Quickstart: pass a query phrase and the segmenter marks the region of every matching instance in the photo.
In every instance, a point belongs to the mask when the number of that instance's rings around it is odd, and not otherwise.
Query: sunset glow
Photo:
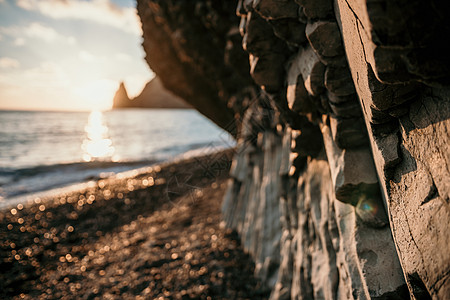
[[[97,159],[101,159],[110,158],[113,156],[115,150],[112,144],[112,140],[108,136],[108,128],[104,125],[103,120],[103,116],[102,112],[98,111],[92,111],[89,116],[88,123],[85,128],[85,131],[88,137],[83,141],[82,148],[84,152],[83,157],[84,161],[89,161]]]
[[[113,95],[123,80],[130,95],[135,97],[153,76],[144,60],[144,55],[141,45],[141,25],[135,9],[135,2],[131,0],[5,0],[0,2],[0,109],[49,110],[103,110],[111,108]]]

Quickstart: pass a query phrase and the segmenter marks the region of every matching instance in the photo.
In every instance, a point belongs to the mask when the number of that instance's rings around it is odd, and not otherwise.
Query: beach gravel
[[[220,206],[226,187],[231,151],[227,151],[152,167],[138,174],[98,180],[96,186],[46,199],[33,199],[32,203],[21,204],[0,213],[0,299],[8,299],[265,299],[270,295],[253,276],[254,265],[248,255],[243,252],[236,233],[221,226]]]

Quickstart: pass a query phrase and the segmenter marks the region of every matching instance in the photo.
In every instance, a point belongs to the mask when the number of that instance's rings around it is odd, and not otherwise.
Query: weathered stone
[[[330,117],[330,125],[333,138],[337,145],[342,149],[353,148],[368,144],[367,133],[365,125],[363,118],[351,118],[343,119],[345,118]]]
[[[357,149],[346,149],[342,150],[335,142],[332,136],[331,128],[327,126],[323,126],[322,131],[325,147],[330,166],[330,170],[332,178],[335,193],[338,200],[354,205],[360,201],[362,197],[367,198],[376,196],[380,197],[376,172],[371,156],[370,148],[366,147],[362,147]]]
[[[278,274],[277,282],[274,287],[270,299],[283,300],[287,300],[291,299],[290,297],[292,285],[293,265],[293,256],[292,245],[292,237],[288,230],[284,230],[281,239],[281,255],[282,259],[280,265],[280,270]]]
[[[291,142],[291,138],[292,132],[291,128],[288,127],[283,135],[282,144],[281,163],[279,173],[281,176],[289,174],[289,171],[292,164],[290,156]]]
[[[273,20],[285,18],[297,18],[297,14],[298,6],[294,1],[290,0],[254,0],[253,8],[264,18],[268,20]]]
[[[242,22],[241,33],[245,35],[244,45],[253,52],[252,74],[271,94],[270,98],[250,81],[249,65],[228,52],[238,53],[239,39],[233,28],[236,24],[234,2],[199,0],[194,3],[179,1],[139,0],[138,5],[144,32],[144,47],[153,70],[164,78],[166,84],[223,127],[234,117],[241,125],[237,148],[246,151],[237,151],[231,175],[230,188],[224,200],[224,217],[226,224],[240,233],[243,247],[255,259],[256,273],[273,292],[270,298],[319,299],[446,299],[450,292],[448,245],[450,241],[449,191],[450,137],[449,89],[434,87],[449,83],[448,52],[444,41],[450,30],[448,26],[449,12],[443,8],[445,1],[335,0],[334,4],[324,0],[297,0],[302,6],[291,11],[293,18],[269,20],[280,15],[287,1],[264,1],[274,6],[264,12],[268,20],[262,18],[252,7],[261,1],[246,0],[239,4],[238,14],[247,16]],[[311,37],[319,21],[330,22],[335,19],[341,27],[339,34],[326,37],[331,40],[342,34],[346,55],[329,56],[317,55],[311,45],[301,45],[298,53],[291,55],[304,38],[301,23],[309,23]],[[321,134],[308,135],[306,120],[317,121],[317,110],[326,115],[323,124],[330,124],[327,135],[334,148],[308,150]],[[324,86],[339,90],[348,82],[354,82],[356,94],[341,96],[331,93]],[[371,173],[369,165],[374,161],[381,188],[376,184],[356,183]],[[324,66],[337,69],[348,65],[352,76],[324,74]],[[288,136],[290,127],[299,129],[291,150]],[[356,147],[355,142],[364,140],[371,144],[372,152],[365,146]],[[358,106],[355,101],[360,101],[364,118],[355,118]],[[420,84],[392,84],[416,79],[431,87]],[[248,11],[261,23],[247,24]],[[368,127],[369,138],[354,139]],[[354,206],[337,201],[335,186],[339,187],[337,195]],[[222,114],[226,102],[235,111]],[[382,210],[385,204],[389,215],[390,227]],[[316,58],[301,57],[310,50]],[[305,154],[319,151],[314,158]],[[312,99],[310,108],[303,99]],[[411,293],[405,291],[405,278]],[[322,65],[310,66],[317,59]],[[327,123],[330,114],[336,116]]]
[[[339,268],[340,279],[339,286],[339,294],[337,299],[392,299],[399,300],[409,298],[398,257],[391,254],[396,252],[395,247],[390,231],[389,227],[379,228],[373,228],[359,221],[354,212],[354,208],[347,204],[335,200],[334,204],[337,226],[338,229],[340,250],[337,254],[337,264]]]
[[[342,44],[340,32],[338,26],[335,22],[323,21],[316,22],[307,24],[305,33],[308,40],[311,46],[314,50],[319,56],[330,57],[340,56],[344,54],[344,50]]]
[[[448,11],[443,3],[432,3],[415,0],[407,2],[397,1],[371,1],[363,2],[351,0],[347,3],[360,24],[360,35],[366,54],[366,60],[372,65],[374,73],[380,81],[387,83],[397,83],[418,80],[432,85],[437,84],[448,84],[449,80],[447,75],[450,69],[450,61],[447,55],[449,48],[439,44],[440,36],[450,34],[450,29],[445,24],[444,12]]]
[[[384,167],[385,171],[388,169],[394,168],[401,160],[399,153],[399,141],[398,137],[397,132],[393,132],[389,135],[377,136],[375,141],[383,159],[381,163]]]
[[[291,63],[294,68],[299,68],[301,74],[304,81],[305,87],[309,94],[316,96],[320,95],[324,90],[324,83],[323,85],[325,67],[314,52],[311,47],[307,47],[303,49],[300,49],[298,53]]]
[[[298,153],[301,155],[306,156],[316,157],[323,147],[322,136],[321,138],[319,126],[311,124],[308,128],[304,127],[301,132],[299,131],[294,131],[292,134],[291,151]]]
[[[449,178],[448,166],[450,159],[446,153],[450,153],[449,146],[449,93],[442,89],[431,88],[431,100],[422,93],[428,90],[418,86],[411,90],[411,98],[408,93],[394,93],[397,103],[407,103],[416,97],[417,106],[411,105],[408,114],[401,117],[400,157],[403,159],[391,170],[385,167],[386,162],[382,150],[377,142],[379,135],[369,130],[372,142],[372,150],[391,222],[391,227],[411,296],[416,299],[445,299],[450,292],[450,283],[448,274],[450,258],[440,250],[450,243],[450,235],[448,229],[450,217],[447,200],[449,197],[450,185],[442,182],[442,178]],[[365,56],[366,51],[359,35],[362,29],[355,16],[356,7],[349,7],[347,1],[336,1],[338,14],[337,19],[341,20],[345,46],[356,88],[363,105],[367,101],[367,107],[374,103],[382,110],[397,107],[390,96],[377,98],[384,93],[391,93],[399,87],[385,85],[380,89],[374,89],[370,84],[374,76]],[[395,158],[395,151],[391,150],[387,153],[394,153]],[[416,122],[412,122],[411,118],[415,118]],[[402,86],[407,89],[412,87]],[[410,9],[409,5],[404,9]],[[393,18],[390,22],[396,22]]]
[[[308,163],[307,169],[303,172],[299,178],[297,187],[298,229],[293,238],[293,242],[295,246],[294,251],[293,281],[292,288],[291,299],[335,299],[339,275],[337,271],[336,256],[336,252],[333,246],[334,230],[328,226],[333,218],[332,206],[333,196],[329,189],[330,183],[329,169],[324,160],[313,160]]]
[[[330,93],[327,89],[326,95],[330,102],[336,104],[338,104],[350,102],[355,102],[359,103],[359,101],[356,94],[352,94],[347,96],[338,96],[332,93]]]
[[[281,54],[285,53],[286,49],[286,45],[279,39],[274,35],[273,30],[269,23],[268,23],[257,14],[253,12],[247,15],[246,32],[243,39],[242,43],[245,50],[252,54],[257,56],[261,56],[269,54]]]
[[[302,6],[299,6],[298,11],[298,17],[299,21],[305,24],[307,24],[308,20],[308,18],[305,14],[304,9]]]
[[[329,108],[330,106],[332,112],[336,117],[343,118],[357,118],[361,119],[363,117],[361,109],[359,102],[355,101],[350,101],[344,102],[337,104],[330,101],[329,102]]]
[[[230,171],[230,175],[234,178],[241,182],[243,182],[248,175],[248,168],[245,166],[249,164],[248,157],[247,153],[249,149],[241,146],[242,147],[244,152],[239,155],[238,155],[233,159]]]
[[[390,113],[385,112],[373,107],[369,107],[368,109],[366,106],[366,120],[372,124],[383,124],[387,123],[392,122],[396,119],[389,114]]]
[[[399,118],[409,113],[409,106],[407,105],[400,105],[389,109],[387,112],[389,115],[395,118]]]
[[[325,78],[324,83],[329,92],[335,95],[340,96],[347,96],[355,94],[355,90],[350,71],[349,71],[348,67],[339,67],[327,66],[325,73]]]
[[[284,58],[278,55],[274,54],[271,54],[261,57],[250,56],[250,65],[251,66],[250,73],[255,82],[269,92],[275,92],[281,89],[283,85],[283,79],[284,69],[278,62]]]
[[[376,79],[373,73],[371,67],[368,70],[368,83],[369,89],[372,95],[371,99],[373,103],[373,106],[380,110],[386,110],[414,99],[418,96],[417,92],[419,85],[415,83],[411,84],[399,84],[387,85],[380,82]]]
[[[312,111],[314,106],[311,102],[309,95],[306,90],[304,86],[303,80],[300,73],[297,78],[297,84],[289,84],[287,88],[287,99],[289,108],[294,112],[299,113],[304,113],[302,114],[308,113]]]
[[[236,8],[236,15],[240,17],[245,16],[246,16],[247,12],[244,7],[243,2],[243,0],[239,0]]]
[[[295,0],[295,2],[296,2],[303,7],[305,15],[309,18],[312,19],[325,19],[329,17],[333,16],[333,2],[330,0]]]
[[[292,161],[293,161],[292,164],[289,175],[294,177],[297,178],[298,176],[303,170],[306,166],[308,161],[307,156],[301,155],[297,153],[293,152],[291,155],[293,156]]]
[[[288,71],[287,80],[287,92],[286,96],[289,108],[296,113],[301,113],[305,114],[313,111],[313,104],[307,91],[305,87],[299,64],[294,62],[290,66]]]
[[[327,66],[344,67],[348,67],[347,62],[345,55],[341,55],[339,56],[328,57],[324,56],[319,56],[319,58],[323,64]]]
[[[245,15],[243,16],[241,16],[241,20],[239,24],[239,31],[241,36],[244,37],[246,32],[247,22],[247,16]]]
[[[307,41],[305,33],[305,29],[306,25],[303,23],[299,22],[297,18],[284,18],[286,19],[271,20],[270,23],[272,25],[274,33],[277,37],[285,41],[289,44],[297,47],[301,45]]]
[[[253,8],[254,0],[243,0],[243,5],[244,9],[248,12],[252,12],[253,10]]]

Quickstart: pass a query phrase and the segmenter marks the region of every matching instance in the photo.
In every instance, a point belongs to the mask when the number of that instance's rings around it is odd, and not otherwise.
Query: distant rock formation
[[[118,90],[117,90],[113,99],[113,108],[121,108],[130,107],[131,101],[128,95],[125,87],[123,82],[121,82]]]
[[[180,98],[165,89],[159,77],[155,77],[149,82],[145,86],[141,93],[137,97],[130,99],[123,82],[120,84],[119,88],[115,94],[113,101],[113,109],[122,108],[171,108],[186,109],[192,107],[186,103]]]

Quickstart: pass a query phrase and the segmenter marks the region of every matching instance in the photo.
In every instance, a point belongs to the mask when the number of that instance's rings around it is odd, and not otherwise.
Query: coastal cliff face
[[[240,234],[243,245],[256,262],[256,273],[272,290],[271,299],[446,299],[450,293],[450,206],[450,75],[449,50],[441,38],[450,34],[448,10],[438,1],[306,0],[176,1],[138,0],[138,11],[143,24],[144,46],[150,67],[160,76],[164,85],[218,124],[237,136],[237,146],[231,172],[232,179],[222,207],[226,224]]]

